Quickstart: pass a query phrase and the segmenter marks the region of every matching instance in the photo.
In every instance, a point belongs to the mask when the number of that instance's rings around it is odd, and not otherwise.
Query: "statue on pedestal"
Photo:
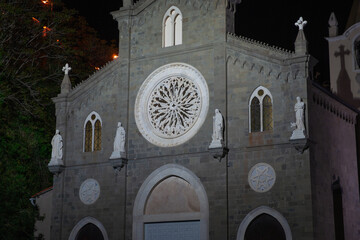
[[[121,158],[125,157],[125,130],[122,126],[121,122],[118,122],[117,130],[116,133],[114,141],[114,150],[110,158],[110,159],[114,159]]]
[[[213,128],[212,141],[209,147],[210,148],[222,148],[223,146],[223,132],[224,128],[223,117],[221,113],[218,109],[215,109],[215,113],[213,117]]]
[[[56,132],[51,142],[52,146],[52,151],[50,163],[49,162],[48,166],[60,165],[63,165],[62,156],[63,158],[63,141],[58,129]]]
[[[299,97],[296,98],[297,101],[294,107],[295,114],[296,118],[296,122],[295,123],[291,123],[291,127],[295,127],[295,131],[294,129],[290,139],[293,140],[297,139],[301,139],[305,138],[305,134],[304,113],[305,103],[301,101],[301,98]]]

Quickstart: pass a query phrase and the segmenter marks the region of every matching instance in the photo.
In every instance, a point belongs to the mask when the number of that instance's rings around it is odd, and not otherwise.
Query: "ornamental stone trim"
[[[276,175],[275,171],[272,166],[266,163],[259,163],[254,166],[253,166],[249,172],[248,177],[248,181],[250,186],[255,192],[262,193],[269,191],[273,186],[275,183],[276,179]]]
[[[101,222],[96,219],[92,217],[89,216],[82,219],[76,224],[72,230],[68,239],[69,240],[75,240],[79,231],[81,230],[81,228],[90,223],[95,225],[101,232],[104,239],[104,240],[108,240],[109,239],[105,228]]]
[[[289,225],[287,221],[283,215],[279,212],[267,206],[261,206],[255,209],[254,209],[245,216],[238,229],[236,240],[244,240],[246,231],[251,222],[257,217],[262,214],[267,214],[275,218],[281,225],[285,233],[286,240],[292,240],[292,233]]]
[[[98,182],[94,179],[90,178],[88,179],[86,179],[81,185],[79,191],[79,197],[82,202],[86,205],[90,205],[96,202],[100,195],[100,186]]]
[[[199,130],[206,118],[209,106],[209,90],[205,79],[197,69],[190,65],[183,63],[172,63],[163,66],[157,69],[149,75],[143,83],[138,92],[135,104],[135,118],[138,129],[145,139],[156,146],[165,147],[170,147],[179,145],[191,139]]]
[[[194,220],[200,220],[200,233],[199,240],[209,240],[209,204],[207,194],[203,185],[199,177],[198,177],[191,171],[183,166],[176,164],[166,164],[152,172],[145,180],[138,191],[134,202],[133,213],[133,225],[132,232],[133,239],[140,240],[144,239],[144,223],[159,222],[185,221]],[[145,215],[144,210],[146,206],[146,202],[153,189],[161,182],[165,179],[172,176],[178,177],[189,183],[194,188],[200,203],[200,212],[194,213],[180,213]]]

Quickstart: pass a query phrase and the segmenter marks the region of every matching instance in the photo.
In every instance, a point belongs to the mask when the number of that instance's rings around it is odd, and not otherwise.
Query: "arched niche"
[[[84,218],[78,222],[72,230],[68,239],[71,240],[77,240],[78,233],[80,232],[82,228],[89,224],[92,224],[96,226],[100,231],[102,235],[104,240],[109,240],[107,233],[103,225],[96,219],[92,217],[86,217]]]
[[[140,188],[137,195],[134,203],[133,216],[133,239],[142,240],[144,237],[146,227],[156,223],[159,223],[171,225],[173,223],[184,223],[189,222],[198,226],[199,235],[201,240],[209,240],[209,234],[208,226],[209,220],[209,209],[207,196],[205,190],[198,177],[188,169],[179,165],[173,164],[168,164],[159,168],[149,175]]]
[[[267,214],[276,219],[283,229],[283,230],[285,234],[285,239],[288,240],[292,240],[292,236],[290,227],[286,220],[280,213],[273,209],[269,207],[265,206],[261,206],[257,208],[248,213],[240,225],[238,229],[237,236],[236,240],[245,240],[245,237],[246,231],[251,223],[258,217],[263,214]]]

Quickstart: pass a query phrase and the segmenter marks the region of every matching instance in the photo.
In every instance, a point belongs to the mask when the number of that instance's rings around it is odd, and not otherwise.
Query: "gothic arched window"
[[[101,149],[101,124],[100,120],[97,120],[95,123],[94,140],[94,151],[102,150]]]
[[[182,44],[182,16],[181,12],[177,7],[173,6],[172,5],[167,11],[164,16],[163,21],[163,47],[168,47]]]
[[[84,146],[85,144],[84,151],[87,152],[91,152],[92,150],[92,134],[93,130],[92,125],[90,121],[87,121],[86,125],[85,126],[85,142]]]
[[[85,121],[84,126],[84,152],[88,152],[97,151],[101,150],[101,134],[102,122],[100,117],[99,114],[93,111],[93,112],[89,114]]]
[[[272,106],[272,96],[269,90],[261,86],[253,92],[250,98],[249,105],[249,128],[250,132],[261,132],[266,131],[273,130]]]
[[[260,118],[260,103],[258,98],[256,97],[254,97],[251,101],[250,112],[251,110],[251,132],[256,132],[260,131],[261,127]]]

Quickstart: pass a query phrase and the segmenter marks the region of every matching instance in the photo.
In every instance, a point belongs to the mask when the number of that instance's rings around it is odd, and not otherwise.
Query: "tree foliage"
[[[113,54],[117,52],[113,42],[109,43],[98,38],[94,29],[90,28],[82,17],[78,16],[75,11],[66,9],[60,1],[45,4],[38,0],[0,0],[0,145],[0,233],[0,239],[33,239],[34,220],[38,213],[29,200],[30,196],[44,188],[52,185],[52,177],[47,168],[51,151],[50,141],[54,133],[55,123],[54,105],[50,99],[59,93],[63,75],[62,68],[67,62],[72,68],[70,78],[73,84],[82,80],[90,73],[111,59]]]

